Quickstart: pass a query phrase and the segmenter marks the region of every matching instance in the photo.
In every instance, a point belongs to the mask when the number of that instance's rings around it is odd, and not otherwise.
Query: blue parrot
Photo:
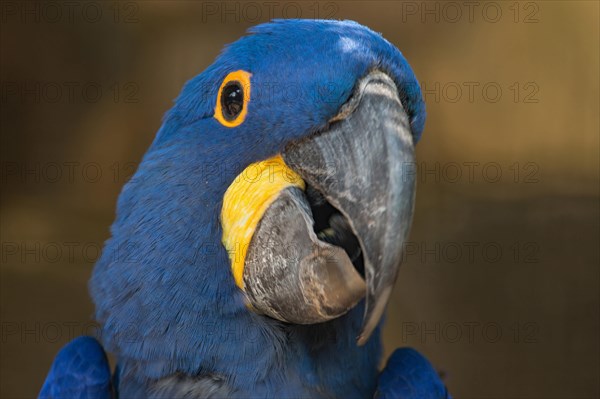
[[[58,354],[40,394],[40,398],[250,398],[445,398],[450,396],[432,367],[420,354],[408,348],[396,350],[380,374],[382,316],[395,282],[412,217],[415,184],[414,147],[424,128],[425,108],[418,82],[402,53],[380,35],[353,21],[307,20],[276,20],[250,29],[247,35],[225,48],[213,64],[185,85],[131,180],[122,189],[111,234],[94,269],[89,287],[101,328],[101,343],[90,337],[75,339]],[[112,377],[104,350],[114,353],[118,365]]]

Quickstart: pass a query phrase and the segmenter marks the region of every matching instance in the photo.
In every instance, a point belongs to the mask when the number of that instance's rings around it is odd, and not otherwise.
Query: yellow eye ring
[[[239,126],[244,121],[248,111],[248,104],[250,100],[251,85],[250,82],[251,73],[242,70],[238,70],[228,74],[223,81],[219,89],[214,113],[214,117],[223,125],[229,128]]]

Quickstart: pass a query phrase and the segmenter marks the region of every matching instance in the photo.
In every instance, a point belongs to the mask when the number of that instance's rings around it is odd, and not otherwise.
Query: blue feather
[[[390,357],[385,368],[380,375],[378,387],[375,399],[452,399],[435,370],[426,358],[413,349],[409,348],[402,348],[396,350]]]
[[[113,397],[112,393],[111,376],[108,362],[104,351],[100,345],[93,337],[79,337],[67,344],[58,354],[53,363],[39,395],[39,399],[60,399],[64,398],[75,399],[109,399]]]

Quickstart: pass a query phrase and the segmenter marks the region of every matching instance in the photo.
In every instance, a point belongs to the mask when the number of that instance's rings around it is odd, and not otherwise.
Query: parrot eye
[[[245,71],[239,70],[228,74],[223,81],[219,90],[216,104],[214,117],[223,125],[227,127],[235,127],[240,125],[245,119],[247,112],[247,106],[250,99],[250,78],[251,74]]]
[[[228,83],[224,88],[221,95],[221,105],[224,118],[229,121],[234,120],[237,115],[242,111],[243,107],[243,89],[238,81]]]

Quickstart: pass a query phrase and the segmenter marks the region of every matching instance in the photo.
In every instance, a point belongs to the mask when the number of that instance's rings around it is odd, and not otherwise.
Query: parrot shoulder
[[[395,350],[388,360],[386,366],[381,373],[379,377],[378,386],[375,396],[376,399],[451,399],[447,389],[441,380],[438,374],[431,364],[425,357],[415,350],[410,348],[401,348]]]
[[[104,349],[96,339],[84,336],[76,338],[67,344],[56,356],[39,395],[39,398],[90,398],[109,399],[113,398],[113,393],[110,368]]]

